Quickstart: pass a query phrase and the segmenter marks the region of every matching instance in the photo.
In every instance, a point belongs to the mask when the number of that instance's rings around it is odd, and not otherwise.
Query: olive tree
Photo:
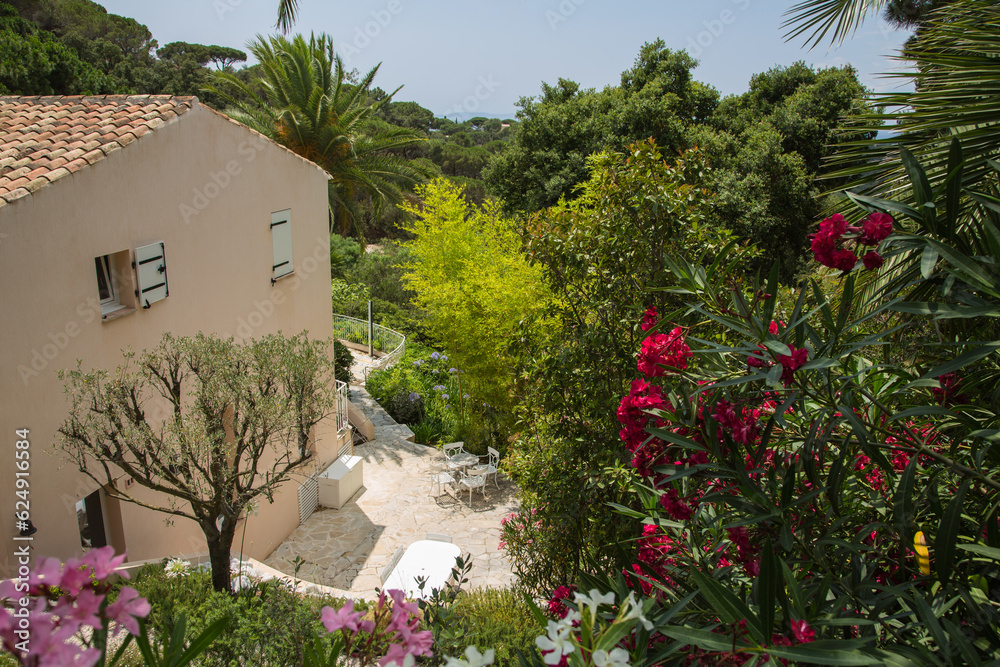
[[[309,433],[334,406],[334,365],[326,341],[311,340],[305,332],[289,338],[277,333],[244,343],[202,334],[187,338],[166,334],[156,348],[138,354],[126,349],[123,362],[115,371],[78,369],[59,373],[72,403],[56,444],[81,471],[103,486],[110,497],[197,522],[207,539],[215,590],[230,590],[230,552],[241,513],[252,503],[264,498],[271,502],[280,485],[289,479],[290,473],[310,460]],[[160,492],[155,496],[135,494],[138,486]],[[130,478],[137,486],[123,483]]]

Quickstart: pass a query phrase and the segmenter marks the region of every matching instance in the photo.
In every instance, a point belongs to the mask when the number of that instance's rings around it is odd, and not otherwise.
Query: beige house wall
[[[197,105],[179,118],[91,166],[0,209],[0,278],[5,316],[0,324],[0,487],[7,496],[0,506],[0,528],[7,544],[0,552],[0,578],[13,575],[16,527],[14,518],[15,430],[30,429],[30,512],[38,531],[31,543],[34,555],[67,558],[81,551],[74,505],[97,487],[51,448],[69,406],[55,372],[82,361],[84,368],[116,368],[126,347],[140,350],[156,345],[166,330],[182,336],[203,332],[247,338],[282,331],[289,334],[307,330],[315,339],[331,336],[327,178],[319,168],[204,107]],[[130,257],[136,246],[164,242],[170,296],[146,308],[102,321],[94,266],[94,257],[121,252]],[[201,551],[206,549],[200,529],[190,520],[176,517],[168,527],[166,516],[128,504],[106,503],[108,531],[115,546],[127,546],[130,561]],[[298,525],[297,489],[303,472],[247,522],[247,553],[263,558]],[[272,285],[271,213],[291,208],[295,272]],[[333,418],[317,433],[318,458],[325,462],[335,459],[339,444]],[[122,274],[123,285],[135,279],[130,268]]]

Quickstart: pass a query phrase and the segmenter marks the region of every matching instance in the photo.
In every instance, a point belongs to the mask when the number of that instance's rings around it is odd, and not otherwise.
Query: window
[[[279,212],[272,213],[270,227],[272,238],[273,251],[272,284],[281,278],[293,273],[294,268],[292,250],[291,209],[287,209]]]
[[[124,308],[120,296],[115,255],[104,255],[95,259],[98,288],[102,317]]]

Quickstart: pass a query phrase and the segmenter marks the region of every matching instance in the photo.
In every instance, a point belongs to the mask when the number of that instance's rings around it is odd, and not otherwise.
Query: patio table
[[[456,544],[432,540],[420,540],[409,546],[383,585],[383,590],[402,589],[407,598],[415,599],[429,596],[434,588],[440,589],[444,587],[449,578],[456,559],[462,554],[460,549]],[[422,596],[416,581],[417,577],[427,577]]]
[[[467,452],[463,452],[456,455],[447,461],[449,467],[453,469],[458,469],[463,471],[467,468],[479,464],[479,457],[474,454]]]

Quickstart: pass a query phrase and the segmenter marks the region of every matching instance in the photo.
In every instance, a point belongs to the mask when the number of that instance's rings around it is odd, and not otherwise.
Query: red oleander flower
[[[893,218],[887,214],[875,212],[871,214],[862,224],[862,231],[858,242],[862,245],[871,246],[875,246],[888,237],[892,233]]]
[[[786,387],[790,386],[794,380],[794,373],[803,365],[808,361],[808,350],[804,348],[797,349],[789,345],[790,355],[778,354],[776,358],[778,362],[782,364],[783,369],[781,379]]]
[[[576,586],[569,587],[565,586],[559,586],[553,591],[552,596],[548,603],[548,609],[551,615],[559,619],[565,618],[569,610],[564,601],[572,598],[573,592],[576,588]]]
[[[675,489],[670,489],[660,496],[659,502],[669,516],[676,521],[686,521],[693,517],[694,510],[687,500],[680,498],[678,491]]]
[[[880,254],[873,250],[863,256],[862,260],[866,270],[874,270],[879,268],[884,264],[884,260]]]
[[[815,641],[816,637],[815,631],[811,628],[807,622],[803,620],[792,620],[791,623],[792,630],[795,637],[800,643],[809,643]]]
[[[638,362],[638,370],[648,377],[657,377],[666,375],[667,371],[663,366],[668,366],[684,370],[687,366],[687,359],[692,356],[689,346],[685,343],[682,328],[676,327],[668,334],[654,334],[643,341]]]
[[[960,395],[957,393],[961,380],[955,372],[941,374],[937,379],[942,387],[933,387],[931,390],[936,401],[941,405],[946,407],[969,399],[966,395]]]
[[[842,249],[835,252],[831,257],[829,262],[824,264],[830,267],[838,269],[846,272],[852,270],[856,264],[858,260],[857,256],[850,250]]]
[[[655,306],[650,306],[644,313],[643,321],[641,327],[642,331],[647,331],[655,327],[658,321],[658,314]]]
[[[633,453],[645,440],[647,436],[644,430],[650,418],[644,411],[655,409],[668,410],[671,406],[665,402],[662,396],[660,387],[650,384],[644,380],[638,379],[632,382],[629,394],[623,397],[617,412],[618,421],[623,425],[619,435]]]

